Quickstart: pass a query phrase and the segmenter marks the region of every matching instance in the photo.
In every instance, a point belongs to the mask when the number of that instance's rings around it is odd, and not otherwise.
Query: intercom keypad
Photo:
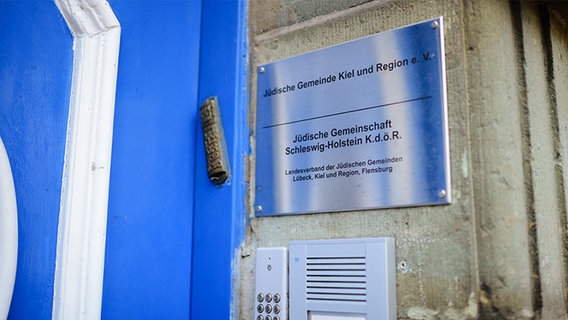
[[[280,304],[281,300],[281,295],[278,293],[269,293],[265,294],[259,293],[257,296],[257,301],[258,303],[256,308],[258,315],[256,320],[281,320],[281,315],[280,315],[282,308]]]
[[[256,279],[254,320],[288,320],[287,310],[288,306],[288,265],[287,248],[258,248],[256,255]]]

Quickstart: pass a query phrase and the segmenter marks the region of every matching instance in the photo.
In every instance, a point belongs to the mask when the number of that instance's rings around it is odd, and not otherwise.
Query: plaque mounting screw
[[[258,67],[260,68],[258,69],[260,73],[264,73],[265,72],[265,68],[261,66],[262,67]]]
[[[261,213],[263,209],[261,205],[257,205],[256,208],[256,212],[260,213],[260,211]]]
[[[440,199],[444,199],[447,195],[447,194],[446,190],[443,189],[439,191],[438,195]]]
[[[439,25],[437,21],[433,21],[431,24],[431,26],[433,29],[437,29]]]

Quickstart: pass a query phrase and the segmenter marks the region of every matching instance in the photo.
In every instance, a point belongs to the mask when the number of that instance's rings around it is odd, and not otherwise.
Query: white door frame
[[[74,60],[62,186],[59,219],[52,319],[100,319],[101,312],[110,170],[118,58],[121,31],[119,22],[106,0],[54,0],[74,37]]]

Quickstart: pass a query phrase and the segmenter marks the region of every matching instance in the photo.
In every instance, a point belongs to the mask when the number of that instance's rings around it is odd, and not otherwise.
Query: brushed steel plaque
[[[380,33],[257,67],[256,183],[255,202],[256,214],[260,216],[358,210],[377,208],[446,204],[451,202],[448,125],[444,52],[443,17]]]

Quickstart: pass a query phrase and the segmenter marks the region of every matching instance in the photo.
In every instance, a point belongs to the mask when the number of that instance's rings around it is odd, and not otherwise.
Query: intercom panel
[[[276,247],[274,248],[257,248],[256,254],[255,302],[254,300],[255,310],[255,320],[288,320],[288,252],[286,247]]]
[[[309,241],[293,241],[289,243],[290,293],[290,319],[299,320],[396,320],[396,292],[394,242],[394,238],[365,238],[363,239],[313,240]]]

